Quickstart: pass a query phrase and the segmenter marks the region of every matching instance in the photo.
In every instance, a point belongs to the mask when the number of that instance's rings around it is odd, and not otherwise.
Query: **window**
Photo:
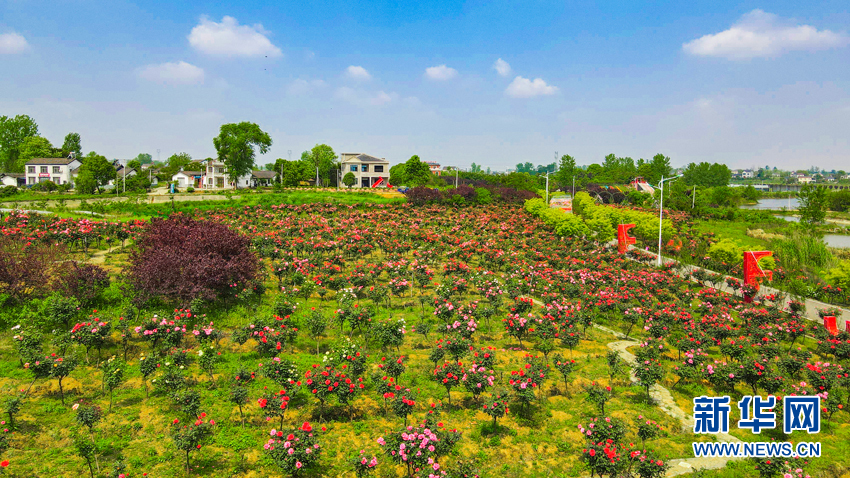
[[[54,184],[59,185],[61,184],[61,181],[59,177],[53,177],[52,179],[54,183]]]
[[[362,165],[362,167],[361,171],[364,172],[368,172],[369,170],[369,166],[367,165]]]
[[[36,167],[34,166],[28,166],[28,173],[30,173],[34,174],[36,171]]]
[[[357,167],[356,165],[352,165],[351,167],[350,165],[350,171],[353,172],[357,172]]]
[[[40,173],[48,173],[48,167],[46,166],[40,166]]]
[[[31,185],[34,184],[35,184],[35,177],[28,177],[27,179],[27,183]],[[34,170],[34,167],[33,168]]]
[[[374,172],[381,173],[385,172],[384,171],[384,167],[381,165],[376,165],[374,169]]]
[[[61,171],[61,167],[59,166],[53,166],[53,173],[55,174],[59,174]]]

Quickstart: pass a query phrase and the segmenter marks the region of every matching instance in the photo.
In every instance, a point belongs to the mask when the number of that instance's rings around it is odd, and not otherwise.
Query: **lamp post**
[[[657,267],[661,267],[662,263],[661,249],[662,243],[662,231],[663,209],[663,196],[664,182],[677,179],[683,176],[681,174],[674,177],[664,179],[663,175],[659,184],[660,188],[660,195],[659,218],[658,250],[657,263]]]
[[[695,206],[695,195],[696,185],[694,185],[692,195],[692,210]]]
[[[549,194],[548,190],[549,186],[549,174],[547,171],[546,178],[546,193],[545,198],[546,196],[546,202],[548,208],[549,200]]]

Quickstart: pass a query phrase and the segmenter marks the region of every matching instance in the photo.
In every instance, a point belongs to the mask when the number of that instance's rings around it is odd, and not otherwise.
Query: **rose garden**
[[[647,478],[687,472],[705,476],[842,476],[850,465],[846,452],[850,439],[850,334],[832,334],[804,316],[803,303],[772,295],[745,302],[740,284],[721,291],[706,285],[718,282],[701,271],[688,275],[676,258],[702,248],[683,215],[673,214],[665,228],[665,264],[655,268],[654,257],[636,248],[623,255],[578,217],[555,224],[532,202],[527,210],[519,200],[472,206],[445,204],[319,204],[231,207],[128,223],[8,214],[0,225],[0,282],[4,304],[0,342],[0,388],[2,395],[1,475],[16,476],[169,477],[173,476],[482,477],[637,476]],[[741,416],[732,405],[730,435],[739,441],[821,441],[825,458],[732,460],[717,470],[681,463],[693,455],[691,443],[715,438],[697,434],[670,409],[693,415],[693,397],[730,395],[733,404],[746,395],[820,395],[823,424],[819,435],[770,429],[757,434],[733,426]]]

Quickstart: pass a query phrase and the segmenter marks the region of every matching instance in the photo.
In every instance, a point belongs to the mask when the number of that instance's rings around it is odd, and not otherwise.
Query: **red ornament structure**
[[[628,231],[637,226],[634,224],[619,224],[617,233],[618,241],[618,250],[620,254],[624,254],[627,250],[629,244],[633,244],[636,242],[636,238],[628,235]]]
[[[840,331],[837,326],[837,321],[835,316],[826,316],[822,319],[824,320],[824,325],[829,334],[833,336],[838,335]]]
[[[757,292],[759,288],[759,279],[765,277],[772,281],[772,271],[768,271],[762,270],[758,263],[759,259],[772,256],[772,251],[746,251],[744,254],[744,261],[743,265],[744,271],[744,284],[753,286]],[[753,297],[749,295],[744,295],[745,302],[751,302]]]

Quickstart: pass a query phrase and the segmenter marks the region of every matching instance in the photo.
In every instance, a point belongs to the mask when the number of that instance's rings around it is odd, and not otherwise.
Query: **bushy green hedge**
[[[529,199],[525,203],[525,209],[542,220],[547,224],[553,227],[558,235],[572,237],[577,237],[590,235],[590,230],[583,220],[575,215],[566,213],[561,210],[548,207],[544,200],[540,198]]]
[[[573,210],[575,214],[583,218],[587,226],[598,240],[607,241],[616,238],[617,226],[621,224],[634,224],[637,226],[632,230],[636,237],[646,240],[658,237],[658,217],[653,214],[629,209],[596,204],[593,198],[585,192],[578,192],[573,200]],[[675,231],[669,220],[664,219],[662,229],[662,236],[665,242],[673,237]]]

